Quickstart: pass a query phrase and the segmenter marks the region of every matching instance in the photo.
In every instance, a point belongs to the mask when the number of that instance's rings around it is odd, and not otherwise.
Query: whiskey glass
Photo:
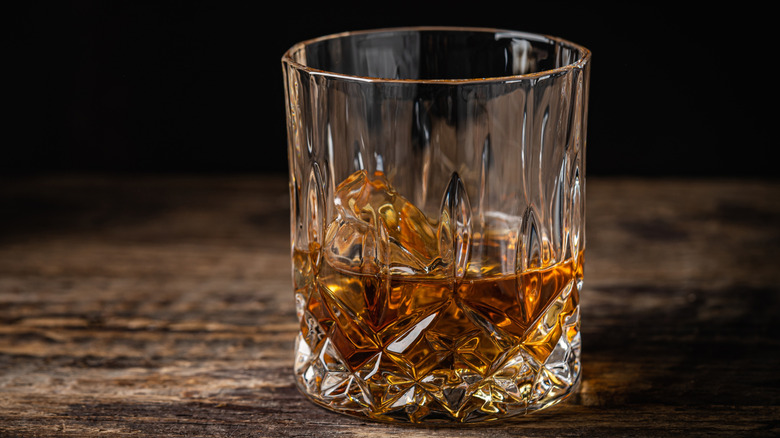
[[[380,421],[410,423],[476,423],[506,419],[554,405],[575,392],[581,378],[579,297],[583,284],[585,240],[585,159],[590,50],[561,38],[502,29],[451,27],[406,27],[346,32],[297,43],[282,56],[286,108],[291,206],[291,247],[294,296],[300,328],[295,345],[294,373],[297,386],[312,402],[334,411]]]

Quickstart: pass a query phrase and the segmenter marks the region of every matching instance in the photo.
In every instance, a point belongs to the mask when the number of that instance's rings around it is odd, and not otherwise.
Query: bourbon
[[[583,270],[582,250],[564,260],[507,272],[507,254],[515,257],[520,249],[517,234],[505,230],[472,232],[460,240],[468,243],[453,251],[441,249],[442,242],[456,246],[455,233],[448,233],[392,190],[382,178],[369,179],[363,174],[344,181],[334,193],[343,209],[328,228],[323,244],[313,242],[305,249],[293,248],[295,294],[300,331],[296,344],[295,372],[300,389],[316,402],[330,409],[391,422],[482,422],[531,411],[556,403],[572,392],[580,377],[579,299]]]

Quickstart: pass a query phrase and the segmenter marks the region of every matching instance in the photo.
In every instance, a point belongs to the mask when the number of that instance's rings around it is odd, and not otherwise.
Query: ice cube
[[[436,221],[432,221],[419,209],[393,189],[382,172],[377,171],[370,178],[366,171],[362,170],[353,174],[338,185],[334,194],[336,217],[329,225],[326,234],[325,256],[334,267],[367,273],[374,273],[386,270],[392,274],[430,274],[442,265],[439,247],[440,243]]]

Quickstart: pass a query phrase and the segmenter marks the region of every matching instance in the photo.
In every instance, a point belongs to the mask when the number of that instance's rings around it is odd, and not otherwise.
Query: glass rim
[[[581,45],[562,38],[546,34],[491,27],[445,26],[402,26],[348,31],[329,34],[297,42],[285,51],[281,58],[282,62],[298,70],[314,75],[323,76],[335,79],[350,80],[365,82],[418,84],[427,83],[451,84],[458,83],[513,82],[539,78],[584,68],[590,61],[592,51]],[[388,78],[347,74],[316,68],[294,61],[293,54],[315,43],[359,35],[385,33],[414,32],[418,31],[441,31],[474,32],[500,34],[554,44],[559,44],[580,53],[580,58],[576,61],[559,67],[523,74],[496,76],[476,78],[434,79]]]

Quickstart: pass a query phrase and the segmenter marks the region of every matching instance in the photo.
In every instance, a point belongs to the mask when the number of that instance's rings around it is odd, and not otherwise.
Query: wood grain
[[[564,404],[527,417],[490,426],[429,428],[377,424],[332,413],[309,403],[294,387],[292,376],[292,344],[297,327],[290,281],[288,197],[285,177],[261,176],[225,177],[95,176],[52,175],[9,178],[0,181],[0,437],[62,436],[364,437],[654,436],[780,436],[780,343],[775,325],[780,311],[780,270],[776,262],[780,239],[780,185],[777,181],[634,179],[588,179],[587,256],[582,311],[584,381],[579,392]]]

